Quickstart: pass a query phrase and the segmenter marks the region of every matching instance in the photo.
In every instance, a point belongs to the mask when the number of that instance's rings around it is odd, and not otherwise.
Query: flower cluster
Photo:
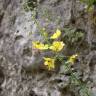
[[[49,49],[53,51],[54,52],[58,52],[62,50],[65,45],[63,42],[64,41],[58,41],[54,39],[58,39],[60,37],[61,33],[61,32],[58,28],[55,33],[49,38],[56,41],[53,41],[53,43],[48,45],[49,44],[44,44],[38,41],[32,42],[33,46],[37,49],[41,50],[45,50]],[[44,56],[44,62],[45,60],[44,65],[48,67],[48,70],[54,69],[55,67],[55,59],[49,58],[45,58]]]
[[[32,42],[33,45],[36,49],[41,50],[50,50],[55,53],[58,53],[59,52],[64,48],[65,44],[63,41],[56,40],[61,36],[61,32],[58,28],[55,33],[49,38],[54,41],[51,43],[49,42],[48,44],[44,44],[38,41]],[[55,68],[55,60],[56,62],[55,58],[56,60],[55,56],[54,58],[52,57],[50,58],[48,57],[44,57],[44,65],[47,66],[48,70],[51,70]],[[72,65],[77,57],[77,53],[76,55],[72,55],[68,60],[67,62],[70,63],[72,63]],[[44,32],[43,31],[43,33],[44,33]]]

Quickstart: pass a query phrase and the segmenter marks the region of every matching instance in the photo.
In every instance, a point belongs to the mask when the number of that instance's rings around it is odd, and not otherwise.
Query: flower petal
[[[61,32],[58,28],[56,31],[57,32],[53,34],[50,38],[51,39],[57,39],[59,36],[60,38]]]

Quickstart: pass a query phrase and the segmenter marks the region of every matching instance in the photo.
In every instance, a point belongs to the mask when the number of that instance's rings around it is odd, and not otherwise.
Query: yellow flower
[[[48,44],[44,44],[39,42],[40,41],[34,41],[36,42],[32,42],[33,46],[37,49],[42,50],[48,49]]]
[[[55,59],[49,58],[44,58],[45,61],[44,64],[45,65],[48,67],[48,70],[54,69],[55,68],[55,64],[53,63],[55,63]]]
[[[52,45],[52,46],[49,47],[49,49],[50,49],[57,52],[62,50],[65,45],[61,40],[61,42],[59,41],[54,41]]]
[[[71,56],[70,56],[67,62],[68,63],[72,63],[73,65],[75,61],[78,56],[78,54],[76,54]]]
[[[56,31],[57,32],[53,34],[50,38],[51,39],[57,39],[59,36],[60,38],[61,32],[58,28]]]

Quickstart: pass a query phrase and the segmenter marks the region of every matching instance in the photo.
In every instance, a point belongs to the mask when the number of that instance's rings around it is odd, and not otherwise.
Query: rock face
[[[38,29],[36,23],[35,25],[33,20],[32,22],[32,15],[30,11],[29,12],[25,12],[22,5],[23,1],[24,0],[0,0],[0,96],[79,96],[78,91],[79,90],[73,89],[72,89],[68,86],[70,85],[69,76],[63,75],[58,73],[58,74],[53,73],[39,72],[34,72],[40,69],[41,67],[42,60],[41,58],[46,54],[42,54],[32,48],[32,41],[38,40],[42,40],[42,38],[38,33]],[[81,14],[84,10],[84,5],[82,4],[77,0],[41,0],[39,5],[38,7],[39,11],[37,13],[37,18],[40,23],[41,26],[46,28],[49,32],[54,30],[58,27],[62,29],[66,26],[72,26],[78,29],[84,30],[86,33],[86,41],[89,45],[88,46],[92,45],[92,39],[93,33],[92,26],[89,19],[88,18],[88,14]],[[95,66],[96,60],[95,62],[96,57],[96,53],[94,49],[93,52],[89,53],[89,49],[84,49],[81,58],[83,61],[87,59],[87,61],[91,61],[88,63],[89,62],[84,62],[84,64],[79,64],[78,72],[80,71],[83,75],[83,79],[85,80],[89,87],[93,87],[92,90],[93,94],[96,94],[95,90],[96,88],[96,81],[95,83],[96,78],[95,73],[96,73]],[[50,15],[49,21],[44,18],[47,17],[46,11],[50,13],[51,17]],[[33,33],[30,35],[31,31]]]

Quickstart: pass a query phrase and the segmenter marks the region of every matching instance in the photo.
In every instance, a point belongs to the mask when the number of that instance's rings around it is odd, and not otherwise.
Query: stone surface
[[[60,72],[54,73],[56,72],[45,72],[45,70],[38,72],[34,72],[38,70],[42,67],[40,64],[44,64],[42,62],[42,57],[46,55],[46,54],[51,55],[47,53],[41,53],[37,50],[34,50],[32,46],[32,41],[38,40],[42,41],[43,40],[41,36],[39,34],[37,26],[32,19],[32,15],[31,11],[27,12],[24,11],[22,6],[23,0],[0,0],[0,96],[79,96],[78,93],[78,87],[76,90],[76,88],[72,90],[70,87],[69,76],[64,74],[60,74]],[[72,26],[78,29],[83,29],[86,33],[86,38],[85,36],[86,41],[89,45],[88,44],[89,47],[92,42],[91,41],[92,32],[93,32],[91,24],[89,19],[88,18],[88,14],[85,14],[85,12],[82,16],[81,14],[84,10],[84,5],[79,2],[79,0],[43,0],[39,1],[41,2],[38,8],[37,17],[41,26],[46,28],[50,34],[52,32],[58,27],[62,29],[67,25],[68,26]],[[94,50],[91,54],[88,49],[82,51],[85,52],[81,54],[80,63],[79,63],[75,66],[76,71],[80,72],[82,80],[83,80],[87,83],[89,87],[94,87],[92,90],[94,95],[92,96],[95,96],[96,92],[95,93],[96,85],[96,67],[95,69],[96,60],[95,62],[96,56],[95,52]],[[51,16],[46,15],[46,11],[50,13]],[[31,74],[33,69],[34,70],[33,74]],[[46,17],[47,19],[44,18]]]

